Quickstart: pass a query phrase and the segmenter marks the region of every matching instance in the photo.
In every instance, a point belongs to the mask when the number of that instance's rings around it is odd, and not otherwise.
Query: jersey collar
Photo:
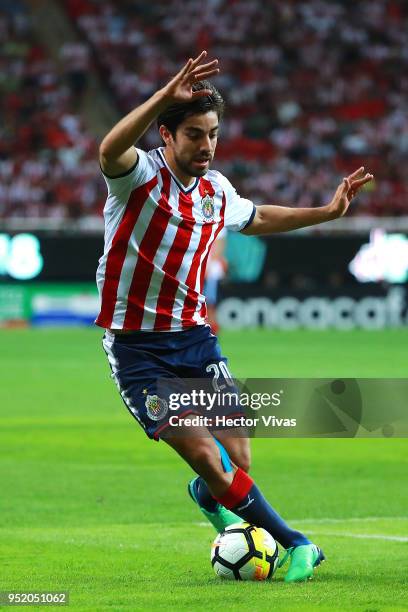
[[[196,176],[195,180],[191,186],[187,188],[183,186],[183,185],[179,180],[174,174],[170,168],[166,160],[163,152],[163,148],[158,148],[158,153],[166,168],[167,168],[173,179],[181,191],[186,194],[192,192],[197,186],[199,182],[199,178],[197,177]]]

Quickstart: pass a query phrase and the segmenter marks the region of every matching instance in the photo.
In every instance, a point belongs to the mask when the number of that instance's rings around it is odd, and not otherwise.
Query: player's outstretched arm
[[[137,161],[137,153],[134,146],[161,112],[171,104],[188,102],[198,97],[210,95],[212,91],[206,90],[192,92],[192,87],[195,82],[213,76],[219,72],[217,65],[219,60],[214,60],[205,64],[202,63],[208,53],[204,50],[197,58],[189,60],[179,72],[166,86],[159,90],[150,98],[119,121],[105,137],[102,142],[99,149],[100,161],[102,169],[107,175],[116,175],[128,171]]]
[[[242,233],[248,235],[265,235],[273,233],[284,232],[318,224],[338,218],[342,216],[346,213],[352,199],[362,187],[373,179],[373,175],[368,173],[364,174],[364,167],[362,167],[343,179],[342,183],[338,187],[333,198],[329,204],[318,208],[294,208],[271,205],[264,205],[256,207],[256,214],[251,224]]]

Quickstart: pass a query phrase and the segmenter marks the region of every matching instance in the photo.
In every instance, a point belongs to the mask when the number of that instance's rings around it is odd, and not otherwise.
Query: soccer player
[[[206,51],[190,60],[167,85],[117,123],[101,142],[100,163],[109,190],[105,210],[105,248],[96,273],[102,308],[95,323],[106,329],[103,342],[115,382],[129,411],[153,439],[163,438],[199,475],[189,483],[189,494],[218,531],[241,519],[265,528],[286,550],[291,563],[284,579],[288,582],[307,580],[324,557],[322,551],[303,534],[289,527],[264,497],[248,473],[250,465],[249,440],[224,429],[213,435],[204,427],[193,435],[171,435],[168,405],[157,394],[157,381],[161,378],[214,378],[219,381],[228,378],[227,360],[223,357],[217,339],[206,322],[206,305],[202,291],[207,258],[211,247],[223,227],[249,235],[269,234],[297,229],[338,218],[346,212],[352,198],[373,177],[361,168],[343,180],[329,203],[319,208],[302,209],[270,205],[255,206],[250,200],[240,197],[226,177],[210,168],[216,148],[219,125],[224,106],[222,96],[207,79],[219,73],[218,59],[205,63]],[[136,148],[135,144],[155,120],[164,146],[149,152]],[[174,413],[180,418],[194,410],[187,408]]]

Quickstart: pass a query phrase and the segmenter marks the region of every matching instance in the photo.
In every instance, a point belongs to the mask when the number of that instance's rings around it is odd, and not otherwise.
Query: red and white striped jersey
[[[105,226],[105,247],[97,271],[97,283],[101,301],[101,309],[95,324],[106,328],[127,330],[176,331],[206,323],[206,308],[203,287],[206,263],[211,246],[223,227],[239,232],[251,222],[255,214],[255,207],[251,201],[240,197],[227,179],[217,171],[209,170],[204,177],[197,178],[190,187],[184,188],[167,165],[162,149],[156,149],[147,153],[138,149],[138,163],[124,175],[114,178],[105,177],[108,189],[108,196],[104,210]]]

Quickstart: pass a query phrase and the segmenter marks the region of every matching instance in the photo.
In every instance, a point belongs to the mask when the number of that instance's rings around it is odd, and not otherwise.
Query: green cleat
[[[288,549],[283,559],[279,563],[279,567],[283,566],[289,556],[291,557],[289,569],[284,578],[287,583],[305,581],[312,578],[314,570],[321,562],[325,560],[325,556],[322,550],[314,544],[295,546]]]
[[[218,503],[215,512],[210,512],[199,505],[196,493],[196,485],[199,477],[195,477],[188,485],[188,492],[193,501],[197,504],[204,515],[214,527],[219,534],[227,527],[233,524],[240,523],[244,521],[235,514]]]

